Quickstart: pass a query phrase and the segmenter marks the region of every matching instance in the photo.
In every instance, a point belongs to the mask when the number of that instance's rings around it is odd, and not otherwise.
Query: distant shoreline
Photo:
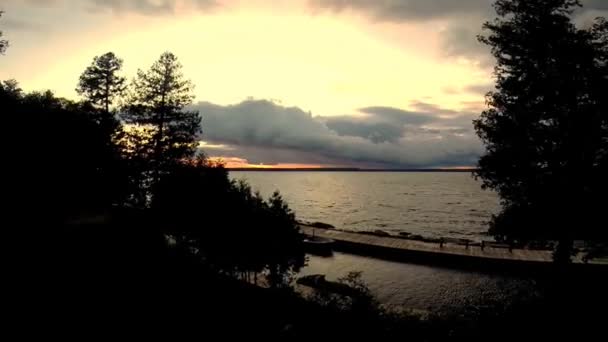
[[[414,173],[418,172],[439,173],[470,173],[476,171],[476,168],[464,169],[372,169],[350,168],[228,168],[227,171],[246,172],[367,172],[365,173],[374,172],[399,172],[408,173],[406,172]]]

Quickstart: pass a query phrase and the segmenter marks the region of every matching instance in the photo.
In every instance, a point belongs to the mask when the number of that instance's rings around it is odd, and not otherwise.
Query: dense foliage
[[[192,85],[180,72],[181,66],[173,54],[165,52],[148,72],[139,72],[129,89],[124,89],[125,78],[119,74],[123,62],[111,52],[100,57],[96,57],[80,78],[78,89],[84,100],[79,102],[58,98],[50,91],[25,94],[14,80],[0,83],[0,102],[9,127],[27,128],[30,139],[20,134],[8,140],[8,153],[14,154],[11,180],[20,185],[7,194],[17,209],[31,213],[18,222],[40,228],[46,233],[40,243],[66,250],[86,241],[87,256],[97,250],[100,256],[120,249],[125,264],[139,253],[129,252],[129,248],[112,248],[114,239],[129,241],[133,251],[140,250],[136,246],[151,241],[150,259],[161,257],[172,249],[183,252],[188,258],[224,274],[249,280],[262,276],[274,287],[288,286],[292,274],[304,264],[303,240],[293,213],[277,192],[268,200],[253,192],[247,183],[231,181],[222,165],[211,163],[196,148],[201,126],[199,114],[183,109],[192,102]],[[106,226],[105,234],[95,229],[95,238],[84,238],[80,232],[71,231],[81,225],[95,222]],[[119,98],[124,104],[120,122],[116,103]],[[158,247],[163,239],[166,247]],[[102,251],[104,243],[109,251]]]
[[[502,199],[503,211],[493,219],[490,232],[499,238],[523,241],[535,239],[558,240],[566,259],[573,239],[592,239],[605,238],[608,232],[596,222],[602,222],[603,209],[608,205],[605,193],[608,188],[608,116],[607,109],[608,73],[607,54],[608,33],[606,22],[598,19],[590,28],[579,29],[572,21],[571,14],[580,4],[575,0],[499,0],[494,4],[499,18],[484,25],[486,35],[480,37],[480,41],[490,46],[497,63],[495,70],[496,90],[487,95],[488,108],[475,123],[476,131],[486,145],[486,152],[479,161],[477,176],[483,180],[484,186],[496,190]]]
[[[166,52],[151,67],[148,71],[138,70],[137,75],[132,82],[121,115],[126,124],[134,126],[133,130],[129,132],[140,136],[144,135],[145,139],[140,139],[134,144],[147,151],[145,159],[148,163],[147,171],[151,172],[153,186],[159,181],[160,177],[187,159],[193,156],[198,145],[198,135],[201,130],[201,118],[198,112],[184,110],[187,106],[191,104],[194,97],[192,93],[194,87],[191,81],[186,80],[181,70],[182,66],[174,54]]]
[[[126,89],[126,78],[119,74],[123,64],[123,61],[115,56],[111,51],[99,57],[95,57],[91,65],[87,67],[81,76],[76,91],[89,102],[94,105],[105,110],[106,113],[110,113],[111,106],[113,106],[115,101],[123,95]]]
[[[252,282],[256,281],[259,274],[264,274],[270,285],[279,287],[289,285],[291,275],[304,265],[304,254],[301,235],[293,213],[278,193],[266,200],[258,193],[254,193],[248,184],[242,181],[230,181],[225,169],[208,163],[204,158],[200,157],[189,164],[183,164],[161,179],[155,193],[152,208],[157,221],[166,227],[173,238],[181,244],[196,250],[198,255],[208,263],[222,272]],[[211,213],[203,216],[197,213]]]

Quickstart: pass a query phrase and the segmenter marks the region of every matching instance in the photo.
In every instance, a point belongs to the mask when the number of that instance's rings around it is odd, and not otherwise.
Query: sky
[[[475,164],[484,147],[473,131],[472,122],[485,108],[484,94],[493,89],[493,61],[487,49],[476,40],[483,23],[494,16],[490,0],[126,0],[0,0],[0,9],[6,12],[0,20],[0,28],[11,45],[5,56],[0,56],[0,79],[17,79],[25,91],[52,89],[59,96],[76,99],[75,87],[79,76],[95,57],[111,50],[124,60],[124,75],[131,79],[138,69],[147,69],[165,50],[176,54],[184,66],[184,74],[196,84],[194,109],[201,111],[203,128],[200,147],[209,157],[222,159],[230,167],[327,167],[406,168],[467,167]],[[576,23],[586,25],[592,18],[608,14],[608,0],[585,0],[585,9],[575,12]]]

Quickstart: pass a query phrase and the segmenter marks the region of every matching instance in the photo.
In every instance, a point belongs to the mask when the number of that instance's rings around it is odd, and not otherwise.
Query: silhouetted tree
[[[95,57],[92,63],[82,74],[76,91],[88,101],[94,105],[104,109],[107,115],[110,113],[110,108],[114,103],[115,99],[123,94],[126,89],[126,78],[119,75],[121,69],[123,64],[122,60],[116,57],[114,53],[110,52],[103,55]]]
[[[577,0],[498,0],[494,5],[499,18],[484,25],[487,35],[480,37],[480,41],[490,46],[497,61],[495,70],[496,90],[487,95],[488,109],[474,122],[477,133],[486,145],[486,152],[479,161],[476,176],[482,179],[484,187],[496,190],[501,198],[504,210],[491,221],[490,232],[499,238],[513,240],[548,239],[560,241],[555,256],[557,261],[569,260],[573,238],[592,238],[606,233],[594,223],[606,204],[606,156],[608,145],[606,101],[606,25],[599,20],[591,30],[579,30],[571,21],[570,15],[579,4]]]
[[[7,101],[14,102],[19,98],[20,98],[22,94],[22,90],[19,86],[18,82],[13,79],[0,82],[0,93]]]
[[[4,32],[0,31],[0,54],[4,54],[5,51],[8,46],[8,41],[3,39],[1,39],[3,35],[3,33]],[[2,11],[0,11],[0,17],[2,16],[4,12]]]
[[[112,107],[118,98],[122,96],[126,89],[126,78],[120,75],[123,61],[110,52],[100,56],[94,57],[92,64],[86,68],[80,77],[76,90],[85,100],[85,105],[91,107],[90,116],[105,133],[103,142],[106,146],[107,153],[102,156],[108,158],[105,162],[112,167],[106,169],[107,177],[114,179],[116,183],[113,187],[116,201],[122,203],[132,193],[137,192],[127,186],[130,173],[128,160],[120,154],[126,149],[123,144],[125,140],[123,128]]]
[[[268,278],[271,286],[278,287],[289,286],[295,275],[304,266],[303,239],[294,214],[277,190],[266,202],[266,218],[257,222],[256,227],[264,225],[268,231],[261,239],[256,239],[259,245],[267,259],[264,264],[269,271]]]
[[[162,176],[155,191],[151,206],[153,212],[156,217],[155,222],[161,226],[177,241],[196,250],[200,258],[225,274],[253,281],[261,274],[265,274],[270,284],[276,287],[288,285],[295,272],[304,265],[303,237],[300,233],[294,214],[278,193],[266,200],[258,193],[254,193],[248,183],[231,181],[224,166],[213,164],[201,156],[190,163],[183,163],[176,166],[168,173]]]
[[[122,185],[120,179],[115,175],[117,151],[111,142],[113,129],[109,129],[97,120],[100,114],[97,109],[85,103],[77,103],[57,97],[50,91],[25,94],[21,91],[15,81],[4,81],[0,88],[0,94],[7,127],[28,127],[28,131],[35,139],[26,139],[22,136],[16,136],[11,139],[5,151],[13,155],[11,170],[15,170],[14,178],[9,178],[13,184],[19,184],[18,191],[10,201],[19,207],[25,208],[32,213],[25,218],[41,220],[49,224],[86,213],[109,208],[116,199],[116,193]]]
[[[132,83],[130,93],[122,116],[127,124],[135,125],[140,128],[132,133],[143,135],[137,143],[146,145],[146,150],[152,150],[154,154],[148,155],[149,169],[152,173],[152,183],[156,184],[162,174],[174,166],[193,156],[197,146],[197,136],[201,130],[201,119],[198,112],[185,111],[184,108],[192,103],[194,97],[192,93],[193,85],[190,80],[185,80],[181,70],[182,66],[173,53],[165,52],[152,66],[147,72],[139,70],[137,76]]]

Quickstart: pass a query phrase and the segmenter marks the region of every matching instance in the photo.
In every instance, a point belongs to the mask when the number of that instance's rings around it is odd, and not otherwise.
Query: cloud
[[[395,22],[441,19],[456,19],[459,17],[466,17],[475,16],[489,19],[495,15],[492,6],[495,0],[378,0],[310,0],[309,3],[314,9],[328,10],[338,12],[349,10],[360,11],[366,13],[373,19],[377,21],[397,21]],[[608,10],[608,2],[604,0],[582,0],[583,7],[583,11],[595,11]]]
[[[17,4],[26,5],[43,6],[45,7],[54,5],[59,3],[63,0],[3,0],[3,5],[10,5]]]
[[[367,107],[359,110],[360,112],[368,114],[372,117],[371,118],[404,124],[408,124],[421,125],[432,121],[435,119],[427,113],[421,113],[403,110],[395,108],[389,107]],[[414,104],[415,107],[418,104]]]
[[[585,7],[589,9],[596,10],[608,10],[608,2],[605,0],[583,0],[582,2],[584,6]]]
[[[441,42],[444,56],[448,58],[464,58],[476,63],[483,68],[487,68],[493,65],[494,59],[490,52],[490,48],[479,41],[477,37],[482,34],[482,23],[487,20],[481,16],[470,20],[457,20],[453,21],[442,31]]]
[[[366,114],[362,117],[345,116],[335,117],[330,117],[323,119],[326,126],[341,136],[356,137],[364,138],[376,144],[383,143],[396,143],[403,137],[406,131],[411,131],[412,127],[416,127],[436,121],[438,118],[432,115],[439,114],[437,111],[432,114],[423,112],[415,112],[389,107],[375,106],[377,107],[368,107],[359,109],[359,112]],[[419,103],[414,103],[415,108]]]
[[[385,21],[400,21],[423,20],[442,18],[457,15],[465,15],[489,8],[492,0],[382,0],[311,0],[310,3],[314,8],[321,9],[325,9],[339,12],[347,10],[355,10],[367,12],[370,16],[376,20]]]
[[[441,20],[445,22],[445,28],[442,32],[442,41],[443,55],[447,58],[465,58],[474,62],[483,67],[488,67],[493,63],[487,48],[476,40],[481,31],[482,23],[489,19],[493,13],[492,6],[493,0],[350,0],[310,0],[311,5],[318,10],[327,10],[336,12],[351,11],[357,11],[366,15],[372,20],[382,22],[416,22],[434,20]]]
[[[325,120],[325,123],[328,128],[341,136],[360,137],[371,141],[376,144],[381,143],[396,143],[402,137],[404,132],[403,128],[393,124],[380,122],[367,122],[366,120],[349,117],[333,117]]]
[[[92,12],[105,11],[110,11],[114,13],[136,13],[144,15],[161,15],[172,14],[181,8],[189,9],[206,10],[212,9],[219,5],[216,0],[3,0],[9,5],[17,5],[33,7],[50,7],[60,5],[81,6]]]
[[[459,112],[442,108],[437,105],[419,101],[415,101],[410,105],[414,108],[419,111],[427,113],[423,115],[427,116],[438,115],[447,116],[456,116],[460,114]]]
[[[470,104],[475,104],[476,106],[474,111],[478,111],[479,104],[484,102],[484,99],[488,92],[495,90],[495,83],[487,83],[483,83],[475,84],[471,84],[464,86],[447,86],[442,88],[442,92],[448,95],[477,95],[479,99],[478,101],[465,101],[461,102],[461,108],[470,107]]]
[[[175,13],[176,9],[183,6],[204,10],[212,8],[219,4],[214,0],[87,0],[91,10],[109,10],[116,13],[127,12],[134,12],[147,15],[158,15]]]
[[[484,95],[484,96],[489,92],[495,89],[495,85],[493,84],[479,84],[477,85],[470,85],[465,87],[464,90],[465,92],[473,94],[477,94]]]
[[[416,114],[429,119],[422,120],[411,112],[385,107],[365,107],[368,116],[360,117],[353,116],[331,117],[314,116],[296,107],[285,107],[269,101],[259,100],[250,100],[235,105],[223,106],[202,102],[193,107],[203,115],[204,140],[210,143],[230,146],[231,150],[222,151],[222,156],[248,159],[251,163],[277,164],[288,163],[359,166],[364,167],[424,167],[474,165],[481,151],[481,144],[472,132],[471,117],[468,113],[443,119],[441,114],[423,113]],[[207,150],[210,155],[216,152]]]
[[[6,28],[11,31],[21,31],[38,32],[42,31],[41,27],[30,22],[26,21],[19,20],[11,18],[1,19],[2,23],[2,26]]]
[[[445,22],[446,26],[442,33],[442,44],[444,56],[448,58],[464,58],[484,68],[489,68],[494,62],[488,47],[477,41],[477,36],[482,33],[482,24],[496,16],[492,6],[495,0],[309,0],[310,6],[319,11],[328,11],[338,13],[348,11],[356,11],[368,16],[371,20],[379,22],[416,22],[434,20],[441,20]],[[575,22],[587,26],[596,16],[606,16],[608,12],[608,0],[582,0],[583,8],[575,12]]]
[[[342,136],[360,137],[369,140],[374,143],[397,143],[400,139],[405,137],[450,134],[472,134],[472,127],[471,122],[478,112],[459,112],[442,108],[433,104],[422,102],[413,102],[409,105],[417,111],[412,111],[389,107],[369,107],[358,110],[368,115],[361,117],[345,116],[324,118],[326,126]]]

